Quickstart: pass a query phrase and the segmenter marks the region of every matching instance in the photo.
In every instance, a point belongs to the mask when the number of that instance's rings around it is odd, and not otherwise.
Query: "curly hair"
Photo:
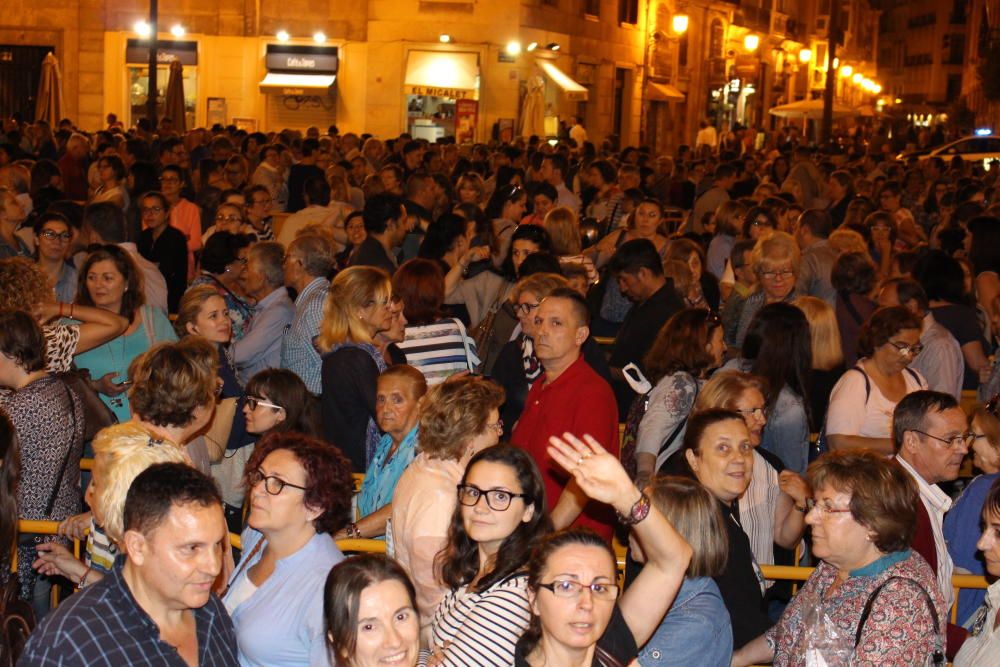
[[[903,330],[910,329],[920,332],[921,326],[921,319],[905,307],[901,306],[879,308],[875,311],[867,321],[863,324],[859,333],[858,346],[858,357],[869,357],[880,347],[888,342],[890,338]]]
[[[473,587],[475,591],[483,591],[526,566],[532,549],[540,537],[552,531],[553,527],[546,511],[545,485],[534,459],[523,449],[509,445],[498,445],[481,450],[468,462],[460,484],[466,485],[470,472],[477,463],[484,462],[504,465],[513,472],[520,486],[525,508],[533,506],[534,512],[528,521],[520,521],[511,534],[504,538],[497,551],[497,558],[492,570],[484,575]],[[436,567],[440,569],[441,580],[453,589],[467,585],[478,575],[480,567],[479,545],[467,534],[462,515],[462,505],[457,502],[450,524],[447,545],[436,555]]]
[[[47,274],[39,265],[24,257],[15,257],[0,260],[0,309],[21,310],[32,312],[38,305],[53,300],[53,288]]]
[[[503,388],[489,380],[473,376],[460,376],[435,386],[428,392],[420,418],[420,450],[432,458],[457,460],[462,457],[470,440],[487,429],[487,421],[491,410],[498,409],[504,403],[505,395]]]
[[[305,472],[303,500],[305,506],[324,510],[313,522],[317,533],[334,534],[349,523],[353,482],[350,464],[339,449],[317,439],[296,432],[268,433],[258,441],[244,472],[244,486],[250,491],[249,477],[258,470],[269,454],[278,450],[287,450],[293,455]]]
[[[218,354],[214,345],[205,339],[197,336],[189,336],[178,342],[162,343],[154,346],[133,360],[129,367],[129,377],[134,383],[129,392],[129,398],[134,413],[142,419],[158,426],[187,426],[194,418],[193,413],[196,408],[214,403],[218,381],[217,371]]]
[[[710,367],[714,360],[706,348],[715,329],[721,327],[721,322],[711,314],[709,310],[701,308],[687,308],[676,313],[663,325],[644,360],[647,378],[655,385],[664,377],[677,372],[683,371],[699,376]]]
[[[919,498],[916,485],[910,476],[898,463],[870,450],[845,450],[826,453],[809,466],[807,473],[810,486],[817,491],[829,487],[839,492],[852,494],[849,506],[852,518],[873,533],[870,540],[883,553],[899,552],[909,547],[916,529]]]
[[[95,467],[100,468],[102,483],[96,487],[96,495],[92,500],[102,516],[101,527],[112,540],[120,542],[124,532],[124,509],[127,492],[136,476],[154,463],[172,462],[183,463],[188,461],[183,450],[173,443],[158,440],[151,433],[134,421],[108,426],[96,434],[92,443],[95,456]]]

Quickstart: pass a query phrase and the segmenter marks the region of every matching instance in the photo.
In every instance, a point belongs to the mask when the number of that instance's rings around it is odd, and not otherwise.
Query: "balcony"
[[[733,24],[766,33],[770,32],[771,26],[771,9],[752,6],[741,6],[734,14]]]

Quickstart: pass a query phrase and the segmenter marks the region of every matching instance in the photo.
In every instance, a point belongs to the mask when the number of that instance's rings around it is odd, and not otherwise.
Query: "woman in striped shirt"
[[[443,597],[435,613],[428,666],[468,665],[504,667],[513,663],[514,647],[532,618],[528,599],[526,567],[531,550],[538,538],[551,531],[552,525],[546,513],[544,486],[536,464],[524,450],[506,445],[499,445],[482,450],[470,460],[458,489],[458,504],[453,515],[447,546],[439,553],[437,560],[443,581],[453,589]]]

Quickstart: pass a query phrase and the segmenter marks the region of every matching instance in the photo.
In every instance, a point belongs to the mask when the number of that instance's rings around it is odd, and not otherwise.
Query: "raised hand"
[[[549,439],[550,445],[547,449],[550,456],[571,475],[584,493],[592,499],[609,504],[622,514],[628,513],[640,494],[617,458],[609,453],[589,434],[585,434],[582,440],[569,433],[565,433],[562,438],[554,436]]]

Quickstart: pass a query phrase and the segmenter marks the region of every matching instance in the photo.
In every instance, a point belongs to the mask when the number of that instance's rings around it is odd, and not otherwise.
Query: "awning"
[[[287,95],[304,95],[308,91],[316,91],[328,89],[336,79],[335,75],[296,74],[269,72],[259,84],[260,92],[265,93],[273,93]]]
[[[540,59],[536,62],[548,78],[561,88],[569,100],[578,101],[587,101],[588,97],[588,89],[578,83],[549,61]]]
[[[475,98],[479,87],[479,66],[477,53],[461,52],[412,50],[408,55],[404,84],[406,94],[449,98],[456,99]]]
[[[647,99],[655,101],[682,101],[686,99],[686,95],[678,89],[670,84],[660,83],[649,81],[647,89]]]

